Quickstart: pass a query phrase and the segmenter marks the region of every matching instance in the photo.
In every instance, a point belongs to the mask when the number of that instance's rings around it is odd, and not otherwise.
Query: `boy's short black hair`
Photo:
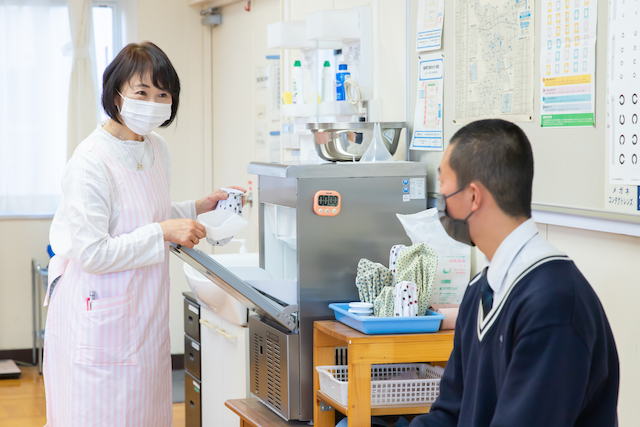
[[[463,188],[475,181],[482,183],[489,191],[502,211],[513,217],[523,216],[531,218],[532,185],[534,170],[533,154],[529,140],[523,131],[515,124],[499,119],[475,121],[463,127],[455,133],[451,140],[453,146],[448,164],[456,175],[458,188]]]
[[[140,43],[131,43],[124,47],[107,67],[103,75],[103,82],[102,105],[106,113],[119,124],[123,124],[118,110],[115,105],[115,99],[120,96],[118,91],[133,78],[137,76],[142,76],[149,72],[151,76],[153,85],[170,93],[172,98],[171,115],[169,119],[160,126],[165,127],[172,123],[176,115],[179,103],[180,83],[177,73],[165,53],[156,45],[148,41]]]

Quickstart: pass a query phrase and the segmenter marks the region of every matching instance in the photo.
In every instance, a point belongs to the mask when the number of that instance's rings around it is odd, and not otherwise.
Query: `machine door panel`
[[[196,248],[190,249],[171,243],[170,248],[171,252],[193,267],[219,287],[257,313],[271,319],[289,331],[295,331],[297,327],[297,322],[293,314],[298,311],[298,306],[282,306],[260,292],[252,286],[232,273],[205,253]]]

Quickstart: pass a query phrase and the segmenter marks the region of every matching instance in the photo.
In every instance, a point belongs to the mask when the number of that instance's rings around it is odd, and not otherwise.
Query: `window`
[[[0,115],[0,215],[47,214],[53,213],[60,197],[60,179],[66,160],[67,132],[67,113],[72,56],[68,53],[71,39],[66,1],[37,1],[7,2],[0,0]]]
[[[50,216],[55,212],[61,196],[60,182],[67,159],[67,128],[69,85],[72,62],[72,52],[68,12],[66,0],[22,0],[18,2],[0,0],[0,185],[0,217],[27,216]],[[120,25],[117,1],[94,2],[93,16],[94,20],[96,49],[101,49],[100,61],[96,67],[100,77],[119,44]]]
[[[94,40],[96,64],[96,72],[97,92],[99,98],[102,93],[102,79],[104,71],[122,47],[121,38],[120,14],[117,1],[99,1],[95,0],[93,4],[92,13],[94,28]],[[100,105],[101,120],[106,120],[108,117]]]

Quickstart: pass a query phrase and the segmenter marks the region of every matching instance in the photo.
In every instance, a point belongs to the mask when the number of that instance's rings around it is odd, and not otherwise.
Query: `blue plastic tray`
[[[348,311],[349,307],[349,303],[333,303],[328,306],[334,311],[335,319],[365,334],[387,334],[435,332],[439,330],[442,321],[446,316],[428,309],[426,315],[413,317],[385,317],[359,316]]]

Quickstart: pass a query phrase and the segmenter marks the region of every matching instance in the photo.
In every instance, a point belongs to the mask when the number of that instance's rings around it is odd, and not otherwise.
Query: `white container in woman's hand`
[[[222,246],[228,243],[232,237],[244,228],[249,222],[242,217],[242,198],[244,193],[238,190],[227,188],[221,189],[229,195],[228,199],[219,201],[215,210],[202,214],[198,216],[198,221],[205,226],[207,241],[214,246]]]

